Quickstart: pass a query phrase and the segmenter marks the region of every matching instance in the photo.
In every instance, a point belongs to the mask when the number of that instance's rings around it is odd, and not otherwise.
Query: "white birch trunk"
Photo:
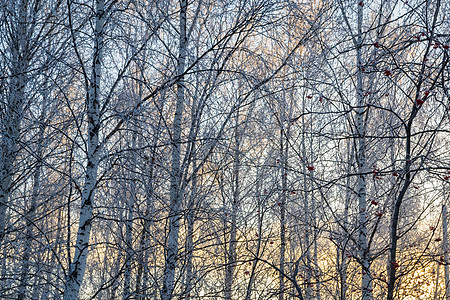
[[[100,147],[99,142],[100,120],[100,93],[101,67],[103,47],[103,29],[106,17],[104,9],[104,0],[96,0],[96,7],[94,43],[93,72],[89,90],[87,108],[88,125],[87,148],[87,161],[84,186],[82,192],[78,231],[75,248],[75,254],[68,270],[64,293],[64,299],[69,300],[73,300],[78,299],[80,288],[83,280],[86,267],[93,212],[93,204],[97,179],[97,172],[98,168]]]
[[[181,187],[181,143],[182,121],[184,106],[184,91],[185,87],[184,76],[187,45],[187,36],[186,32],[187,22],[187,0],[180,0],[180,31],[178,69],[177,94],[176,105],[173,125],[172,144],[172,162],[170,178],[170,199],[169,224],[168,241],[167,239],[163,288],[161,294],[161,300],[167,300],[172,299],[174,290],[176,266],[179,244],[178,240],[181,214],[180,208],[183,197]]]
[[[369,253],[367,236],[368,232],[367,228],[366,177],[365,173],[367,172],[366,159],[365,130],[365,122],[364,118],[365,112],[365,106],[363,93],[364,89],[363,82],[362,63],[362,45],[363,41],[362,37],[363,5],[358,5],[358,21],[357,29],[358,31],[356,45],[357,71],[357,85],[356,89],[357,105],[356,117],[357,147],[357,151],[356,156],[358,169],[357,195],[359,210],[359,255],[362,272],[362,300],[367,300],[372,299],[372,286],[370,270],[370,253]]]
[[[18,15],[17,24],[13,25],[10,48],[12,60],[11,66],[12,74],[9,84],[10,88],[4,115],[2,121],[0,130],[2,130],[0,152],[0,243],[2,243],[4,237],[7,224],[7,216],[6,214],[11,190],[11,186],[18,146],[23,107],[25,100],[25,89],[27,81],[27,71],[29,64],[29,50],[27,44],[28,35],[27,28],[27,17],[28,1],[24,0],[20,0],[18,6]]]

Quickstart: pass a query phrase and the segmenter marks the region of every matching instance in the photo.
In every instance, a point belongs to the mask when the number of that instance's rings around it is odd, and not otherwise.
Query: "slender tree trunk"
[[[191,126],[189,135],[191,159],[193,171],[191,185],[191,191],[186,210],[186,216],[187,234],[185,243],[186,253],[186,259],[185,288],[185,299],[190,299],[193,286],[193,282],[194,278],[193,273],[194,234],[195,216],[194,208],[197,207],[199,199],[198,198],[197,184],[198,180],[196,138],[200,123],[199,121],[201,112],[205,103],[198,103],[199,96],[198,92],[200,89],[200,78],[196,77],[195,91],[192,98],[191,113]],[[197,65],[196,71],[198,71],[198,67]]]
[[[183,196],[181,186],[181,143],[182,121],[184,106],[184,91],[185,87],[184,76],[187,45],[187,37],[186,33],[187,25],[187,8],[188,4],[187,0],[180,0],[180,35],[179,46],[178,69],[177,94],[176,105],[173,125],[172,146],[172,156],[170,194],[169,229],[166,250],[166,254],[164,274],[164,281],[161,296],[162,300],[167,300],[172,299],[173,295],[175,280],[175,274],[179,243],[178,239],[181,214],[180,208]]]
[[[234,138],[235,138],[234,144],[233,177],[234,182],[233,185],[233,198],[231,216],[231,220],[230,239],[229,246],[227,250],[227,262],[225,270],[225,285],[224,296],[226,300],[232,300],[232,288],[237,256],[236,255],[237,239],[236,241],[237,233],[237,216],[239,204],[240,182],[239,183],[240,149],[239,119],[239,110],[237,110],[236,115]]]
[[[434,300],[436,300],[438,299],[439,287],[440,269],[440,264],[442,263],[438,262],[436,269],[436,274],[435,287],[434,296]]]
[[[138,266],[136,276],[136,283],[135,290],[136,298],[139,299],[143,299],[143,288],[142,283],[144,268],[144,264],[146,264],[146,241],[148,240],[148,236],[146,232],[146,225],[145,227],[146,219],[144,222],[144,226],[139,245],[139,252],[140,254],[138,260]]]
[[[104,9],[104,0],[97,0],[95,21],[93,70],[87,104],[88,129],[87,144],[87,161],[84,186],[82,191],[79,224],[75,248],[75,254],[68,270],[68,274],[65,285],[64,300],[73,300],[78,299],[80,288],[83,280],[86,267],[93,212],[93,203],[95,195],[100,148],[99,142],[100,120],[100,94],[101,66],[103,49],[103,29],[106,17]]]
[[[398,232],[398,226],[400,215],[400,209],[403,202],[404,198],[413,179],[411,172],[412,158],[412,152],[415,147],[412,140],[413,136],[412,130],[414,120],[420,110],[420,106],[416,103],[413,107],[405,126],[405,163],[402,172],[404,178],[402,188],[395,199],[394,204],[390,227],[390,243],[388,267],[388,287],[387,300],[393,300],[394,298],[395,284],[397,279],[396,276],[396,270],[399,266],[397,259],[397,249],[399,237]],[[441,4],[441,0],[437,0],[434,4],[435,7],[433,20],[431,25],[430,40],[424,54],[424,59],[427,57],[432,45],[431,42],[434,38],[434,33],[436,26]],[[427,65],[423,63],[417,79],[416,88],[415,100],[420,99],[422,91],[421,90],[423,83],[429,80],[428,76],[426,74]]]
[[[363,12],[363,5],[358,5],[357,31],[358,30],[356,45],[357,71],[357,88],[356,92],[357,102],[356,121],[357,143],[357,154],[356,154],[358,170],[357,195],[359,210],[359,255],[362,271],[362,300],[368,300],[372,299],[372,286],[370,268],[370,256],[367,237],[368,232],[367,227],[367,210],[366,195],[367,191],[366,186],[366,174],[367,170],[366,159],[365,130],[365,122],[364,118],[365,114],[365,105],[363,93],[364,91],[362,65],[363,67],[362,52],[363,39],[362,34]]]
[[[126,253],[124,275],[124,281],[123,300],[127,300],[130,296],[131,285],[132,265],[132,261],[134,256],[133,241],[133,225],[134,207],[136,196],[136,180],[135,171],[134,171],[137,166],[136,161],[136,154],[133,150],[131,160],[130,177],[129,190],[129,194],[127,206],[128,210],[128,214],[126,222]],[[136,132],[134,129],[131,144],[131,148],[136,150]]]
[[[144,223],[143,230],[140,241],[140,256],[138,260],[138,266],[136,278],[136,294],[138,299],[144,299],[144,293],[146,289],[147,284],[145,279],[143,275],[148,272],[147,257],[148,259],[148,249],[149,244],[151,223],[151,219],[153,215],[153,204],[152,206],[153,194],[154,160],[155,150],[152,150],[153,152],[150,164],[149,171],[149,179],[147,185],[146,197],[147,199],[147,206],[146,210]]]
[[[450,279],[449,268],[448,261],[449,263],[448,246],[448,233],[447,206],[445,202],[443,206],[442,217],[443,219],[442,223],[443,229],[443,239],[442,243],[443,243],[444,261],[444,265],[445,285],[445,298],[446,300],[450,299]]]
[[[41,175],[42,161],[43,139],[45,128],[45,109],[46,101],[44,100],[42,111],[40,118],[40,123],[38,137],[38,142],[36,152],[37,162],[34,171],[32,193],[30,201],[30,205],[25,215],[25,223],[26,221],[25,230],[25,241],[24,252],[22,257],[22,261],[20,281],[19,289],[18,300],[26,299],[27,297],[26,291],[28,283],[28,277],[30,265],[31,264],[30,259],[33,237],[35,216],[37,205],[37,201],[39,193]]]
[[[341,260],[341,265],[339,269],[340,283],[341,281],[339,292],[339,300],[346,300],[347,282],[347,259],[345,253],[345,251],[339,251],[337,252],[338,256],[336,259]]]
[[[136,294],[139,299],[144,299],[144,292],[146,291],[148,282],[147,281],[149,269],[147,260],[148,258],[148,248],[150,244],[150,231],[154,210],[154,180],[156,153],[157,144],[160,136],[161,121],[160,119],[157,127],[156,127],[154,136],[153,145],[151,149],[151,155],[146,160],[149,165],[148,169],[148,180],[145,188],[146,198],[146,209],[143,230],[140,241],[140,252],[141,254],[138,259],[138,268],[136,278]]]
[[[185,286],[186,292],[186,299],[190,299],[191,295],[192,288],[193,274],[193,253],[194,249],[193,245],[194,225],[194,218],[192,210],[193,208],[193,201],[191,200],[188,209],[187,220],[187,228],[186,251],[187,251],[186,270]],[[192,192],[196,192],[196,176],[194,176],[192,183]],[[192,193],[191,198],[196,197]]]
[[[155,154],[153,149],[152,161],[150,167],[148,185],[146,194],[147,200],[147,205],[145,217],[143,230],[140,241],[140,252],[141,254],[138,260],[139,263],[138,266],[136,278],[136,294],[139,299],[144,299],[144,293],[147,287],[147,283],[145,279],[147,275],[148,269],[147,259],[148,257],[148,247],[150,243],[150,237],[151,219],[153,215],[153,207],[152,203],[153,197],[153,190],[154,156]]]
[[[106,298],[109,299],[116,299],[116,295],[118,292],[120,282],[119,281],[116,277],[111,287],[109,297]],[[115,260],[114,265],[112,272],[114,275],[119,274],[121,267],[122,262],[121,261],[119,258],[120,257],[123,255],[122,252],[122,250],[119,250],[117,259]],[[105,258],[106,260],[104,261],[108,261],[110,259],[106,257]],[[115,242],[118,244],[121,242],[118,240]],[[113,252],[114,251],[110,251],[111,255],[114,255]]]
[[[126,247],[125,259],[124,276],[124,281],[123,300],[128,299],[130,295],[132,266],[133,250],[132,243],[133,245],[132,234],[132,219],[133,221],[134,196],[131,192],[129,196],[128,207],[128,214],[127,214],[125,239]],[[133,183],[130,184],[133,185]]]
[[[19,142],[20,128],[25,98],[25,89],[27,82],[27,71],[29,64],[29,51],[27,41],[28,37],[27,22],[27,18],[28,0],[20,0],[18,6],[18,15],[17,24],[13,25],[10,48],[12,60],[12,74],[9,85],[10,87],[5,110],[5,114],[2,118],[1,126],[0,130],[3,132],[1,140],[0,151],[0,245],[4,239],[7,223],[7,218],[6,213],[11,190],[11,185],[14,172],[14,168]]]
[[[320,300],[320,288],[321,283],[318,277],[316,276],[319,274],[318,255],[318,232],[316,224],[317,217],[316,213],[316,209],[317,209],[315,200],[314,195],[311,196],[312,206],[312,213],[314,229],[314,249],[313,256],[314,274],[315,282],[316,280],[314,295],[316,300]]]
[[[304,192],[305,190],[304,203],[305,213],[304,217],[305,222],[305,226],[307,226],[304,231],[305,236],[304,240],[305,248],[304,252],[306,269],[305,276],[305,299],[312,299],[312,292],[311,285],[312,276],[311,253],[310,247],[311,245],[311,238],[310,234],[312,226],[311,225],[311,218],[310,214],[311,208],[310,206],[308,193],[306,192],[308,188],[307,184],[308,184],[307,176],[305,174],[304,183]]]
[[[311,299],[311,263],[310,242],[311,220],[310,210],[309,195],[308,190],[310,189],[309,184],[309,180],[307,180],[311,177],[307,175],[309,171],[305,162],[302,167],[304,175],[303,180],[303,196],[304,222],[305,226],[304,233],[305,236],[304,241],[305,252],[304,253],[306,263],[305,280],[305,299]],[[302,117],[302,129],[303,127],[301,146],[302,156],[305,160],[307,156],[306,139],[306,132],[307,124],[305,121],[305,117]],[[306,109],[305,104],[302,109],[302,112],[305,113]]]
[[[262,233],[263,220],[264,214],[262,209],[263,207],[261,201],[261,183],[258,179],[256,186],[256,193],[255,198],[257,203],[258,203],[257,207],[258,221],[258,238],[255,256],[257,258],[259,258],[261,250],[262,239],[263,231]],[[248,283],[247,288],[245,300],[250,300],[251,298],[253,288],[256,276],[255,271],[259,260],[255,259],[252,264],[252,269],[250,274],[250,278]],[[258,176],[257,174],[258,178],[261,178]]]
[[[314,191],[312,189],[310,199],[311,203],[310,208],[311,212],[310,213],[311,219],[309,223],[309,228],[310,227],[313,234],[313,254],[312,263],[308,267],[311,271],[312,274],[314,269],[314,276],[316,283],[314,284],[315,290],[311,299],[320,300],[320,280],[315,276],[319,270],[317,258],[318,251],[317,247],[318,238],[317,213],[317,209],[316,200],[314,195]],[[313,127],[311,122],[310,129],[310,135],[311,137],[309,145],[309,156],[312,157],[314,156],[313,147],[313,142],[312,138],[314,133],[313,132]],[[313,173],[310,173],[309,180],[310,181],[309,188],[314,189]],[[312,278],[313,276],[309,277]]]
[[[280,131],[280,148],[281,182],[280,205],[280,264],[279,281],[280,287],[279,300],[284,300],[285,284],[285,280],[284,276],[285,269],[286,235],[286,210],[287,188],[287,155],[288,153],[287,140],[285,144],[287,132],[285,132],[284,123],[284,118],[283,118]],[[284,116],[284,110],[283,113]]]
[[[400,213],[400,208],[403,201],[405,195],[412,180],[411,177],[410,166],[411,168],[411,128],[414,117],[417,112],[414,106],[412,114],[408,122],[406,130],[406,146],[405,165],[404,170],[405,174],[405,178],[402,189],[396,198],[394,202],[394,208],[393,213],[391,218],[390,231],[390,246],[388,266],[388,287],[387,300],[394,300],[394,294],[396,278],[396,269],[398,266],[397,258],[396,257],[397,251],[397,247],[399,236],[397,235],[398,225]]]
[[[348,235],[348,225],[349,207],[351,199],[351,178],[347,176],[346,185],[346,191],[344,209],[344,213],[342,221],[343,221],[342,231],[344,236],[344,241],[343,245],[347,245]],[[339,271],[341,284],[340,287],[340,300],[346,300],[347,284],[347,267],[348,269],[347,261],[347,257],[345,252],[345,248],[338,252],[341,257],[341,266]],[[351,174],[352,165],[354,158],[353,146],[352,148],[349,143],[347,143],[348,163],[348,167],[347,174]]]
[[[191,193],[187,207],[187,213],[186,218],[187,226],[186,249],[186,275],[185,279],[186,299],[190,299],[191,295],[193,276],[193,253],[194,249],[193,245],[194,229],[194,213],[195,199],[197,196],[197,175],[198,174],[194,173],[192,178],[191,189]],[[196,162],[195,145],[195,141],[192,149],[193,153],[193,162],[192,169],[195,171],[197,167]]]

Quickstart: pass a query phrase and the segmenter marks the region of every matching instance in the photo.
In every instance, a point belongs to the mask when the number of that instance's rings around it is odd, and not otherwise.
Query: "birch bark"
[[[78,299],[80,289],[85,273],[92,222],[93,212],[93,203],[95,195],[95,190],[97,182],[97,175],[99,160],[100,146],[99,142],[100,120],[100,86],[102,66],[101,68],[103,49],[103,30],[106,18],[104,0],[96,0],[95,28],[94,35],[94,52],[92,74],[88,96],[87,103],[88,133],[87,140],[87,162],[85,174],[85,180],[81,198],[81,204],[79,220],[79,224],[75,248],[75,254],[69,266],[65,285],[64,296],[64,300],[73,300]]]
[[[363,64],[362,59],[362,51],[363,39],[362,35],[363,11],[363,5],[358,5],[357,30],[356,50],[357,70],[357,83],[356,92],[357,104],[356,115],[357,151],[356,155],[358,170],[357,195],[359,210],[359,221],[358,225],[359,231],[359,257],[362,270],[362,300],[368,300],[372,299],[372,286],[370,270],[370,256],[367,237],[368,232],[367,227],[367,209],[366,196],[367,192],[366,183],[366,174],[367,170],[366,159],[365,122],[364,117],[366,108],[363,93],[364,89],[362,68]]]
[[[178,67],[178,80],[176,85],[177,89],[177,95],[175,112],[173,124],[172,145],[172,162],[170,178],[170,199],[169,224],[168,241],[167,239],[163,288],[161,294],[162,300],[167,300],[172,299],[174,290],[176,266],[179,244],[178,240],[181,214],[180,206],[183,196],[181,186],[181,143],[182,121],[184,106],[184,96],[185,82],[184,76],[187,45],[187,14],[188,0],[180,0],[179,48]]]
[[[17,7],[18,13],[17,20],[13,20],[16,24],[12,24],[11,43],[10,47],[11,57],[11,70],[12,74],[9,85],[9,94],[7,97],[7,104],[5,110],[5,114],[1,121],[1,129],[2,133],[1,137],[0,156],[0,242],[1,244],[5,235],[8,203],[11,191],[11,185],[14,172],[14,168],[18,147],[20,135],[20,129],[25,99],[25,89],[27,82],[27,74],[26,70],[28,69],[30,56],[28,44],[27,12],[28,8],[28,0],[20,0]]]

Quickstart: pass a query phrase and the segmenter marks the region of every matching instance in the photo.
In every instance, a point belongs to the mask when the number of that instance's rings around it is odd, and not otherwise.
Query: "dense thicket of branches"
[[[0,4],[0,276],[0,299],[15,299],[405,299],[450,299],[447,212],[450,177],[450,87],[449,83],[450,9],[448,1],[336,0],[310,1],[236,0],[85,0],[3,0]]]

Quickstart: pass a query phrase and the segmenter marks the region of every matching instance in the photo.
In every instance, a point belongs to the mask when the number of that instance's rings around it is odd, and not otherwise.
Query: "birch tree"
[[[392,299],[406,297],[449,298],[447,200],[441,186],[449,182],[449,46],[447,7],[445,2],[341,1],[304,2],[288,1],[195,1],[37,0],[4,1],[0,7],[0,293],[4,298],[125,299],[257,298],[300,299]]]
[[[6,235],[8,201],[14,188],[12,184],[14,180],[16,159],[21,139],[21,125],[26,112],[27,105],[29,100],[28,89],[36,69],[50,68],[51,60],[45,60],[48,56],[44,54],[42,49],[52,38],[53,32],[57,31],[57,26],[51,23],[60,9],[61,1],[52,2],[30,1],[23,0],[6,2],[1,6],[2,21],[1,25],[3,29],[1,37],[2,43],[2,64],[5,69],[3,81],[3,89],[7,89],[7,93],[3,93],[1,123],[0,172],[1,176],[0,193],[0,243]],[[54,48],[54,56],[58,55],[58,48]],[[40,55],[44,56],[43,60]]]
[[[85,179],[81,201],[79,224],[75,248],[75,253],[69,267],[64,294],[64,299],[77,299],[83,279],[86,268],[86,262],[88,253],[89,241],[92,223],[92,208],[95,197],[95,189],[97,182],[97,175],[100,151],[99,136],[101,123],[100,125],[100,86],[102,71],[104,25],[108,13],[105,9],[105,0],[97,0],[95,8],[94,52],[92,62],[92,75],[89,84],[86,103],[87,111],[88,125],[86,162],[86,170]]]
[[[395,196],[394,206],[390,230],[391,228],[390,237],[391,241],[390,250],[390,255],[388,267],[389,271],[389,279],[387,299],[394,299],[394,294],[396,278],[396,270],[399,266],[397,260],[397,245],[399,237],[398,232],[398,226],[400,218],[400,208],[416,173],[411,170],[414,159],[413,149],[414,149],[413,143],[414,120],[417,116],[422,104],[420,89],[424,83],[422,77],[424,69],[424,64],[416,84],[417,88],[414,96],[415,100],[404,128],[406,133],[405,146],[405,163],[401,173],[404,174],[404,182],[399,192]],[[447,61],[443,61],[443,65],[447,64]],[[437,15],[438,10],[437,8],[435,16]]]
[[[177,70],[178,77],[176,86],[177,90],[177,94],[176,105],[173,123],[172,148],[172,161],[170,179],[170,199],[169,222],[169,229],[166,253],[164,277],[164,282],[161,297],[164,300],[172,299],[172,295],[174,287],[175,272],[178,249],[178,241],[180,222],[180,208],[183,196],[181,188],[181,178],[182,178],[180,162],[181,158],[181,142],[182,122],[184,106],[184,89],[185,87],[184,78],[187,44],[187,37],[186,33],[187,27],[187,16],[186,16],[188,5],[187,0],[181,0],[180,3],[179,48],[179,52]]]
[[[357,141],[356,152],[358,171],[357,195],[359,206],[359,249],[362,271],[362,299],[367,300],[372,299],[372,290],[369,255],[369,251],[367,237],[367,227],[366,180],[366,175],[367,167],[366,163],[365,126],[364,120],[365,106],[363,94],[364,86],[363,87],[362,59],[361,55],[362,41],[363,5],[358,4],[357,31],[357,36],[354,42],[356,50],[357,81],[356,88],[357,107],[356,112],[356,131]]]

